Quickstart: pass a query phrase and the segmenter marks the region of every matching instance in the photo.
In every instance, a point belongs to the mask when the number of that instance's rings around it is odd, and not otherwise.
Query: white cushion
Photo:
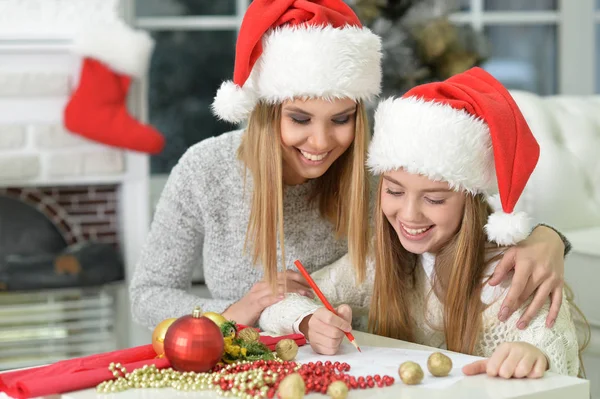
[[[540,160],[516,208],[527,211],[536,222],[545,222],[561,230],[569,230],[600,226],[600,96],[577,97],[571,96],[553,96],[543,97],[523,91],[511,91],[541,147]]]

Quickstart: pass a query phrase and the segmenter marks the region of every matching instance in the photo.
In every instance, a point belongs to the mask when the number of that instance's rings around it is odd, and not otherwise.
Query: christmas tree
[[[236,30],[196,31],[176,31],[156,31],[152,33],[156,45],[151,64],[151,72],[149,76],[149,110],[150,122],[165,136],[166,142],[164,150],[159,154],[151,158],[151,173],[168,173],[187,149],[196,143],[209,137],[218,135],[236,128],[214,117],[210,108],[215,94],[222,81],[232,78],[233,72],[236,36]],[[236,11],[229,1],[221,1],[176,0],[180,7],[178,11],[179,15],[226,15]],[[138,8],[143,6],[144,2],[138,2]]]
[[[457,0],[350,0],[349,2],[363,23],[376,33],[381,36],[384,54],[383,63],[383,97],[391,95],[399,96],[416,85],[429,82],[442,80],[480,64],[488,55],[488,45],[483,35],[474,31],[470,25],[460,26],[449,21],[448,15],[458,9]]]

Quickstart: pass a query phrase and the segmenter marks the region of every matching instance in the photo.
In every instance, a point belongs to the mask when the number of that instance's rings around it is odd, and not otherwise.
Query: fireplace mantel
[[[2,0],[0,4],[0,40],[31,41],[69,41],[84,27],[91,22],[97,20],[109,20],[118,18],[122,10],[120,0]]]

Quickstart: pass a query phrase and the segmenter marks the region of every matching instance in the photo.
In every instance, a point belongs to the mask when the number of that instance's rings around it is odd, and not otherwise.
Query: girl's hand
[[[329,355],[333,355],[337,353],[342,342],[345,336],[345,332],[351,332],[352,309],[347,305],[342,305],[336,309],[339,316],[322,307],[318,309],[315,313],[304,318],[299,327],[300,331],[304,334],[314,351],[320,354]]]
[[[498,376],[504,378],[541,378],[548,367],[548,361],[545,355],[536,347],[530,344],[523,342],[502,343],[494,352],[490,358],[477,361],[463,367],[463,373],[466,375],[474,375],[486,373],[489,376],[494,377]]]
[[[546,321],[546,327],[551,328],[554,324],[562,303],[564,279],[564,245],[558,234],[551,229],[544,226],[538,226],[526,240],[507,250],[496,268],[492,277],[489,281],[489,285],[498,285],[513,268],[514,272],[510,289],[504,300],[498,317],[500,321],[505,321],[531,296],[535,294],[533,299],[517,323],[517,328],[524,329],[540,310],[548,298],[551,297],[551,306]]]
[[[300,273],[291,270],[287,270],[284,277],[284,272],[279,272],[277,281],[278,293],[274,295],[270,284],[264,280],[255,284],[245,296],[225,310],[222,314],[226,319],[235,321],[236,323],[251,326],[255,325],[261,314],[264,309],[284,299],[286,279],[287,281],[287,293],[294,292],[314,299],[314,294],[308,284]]]

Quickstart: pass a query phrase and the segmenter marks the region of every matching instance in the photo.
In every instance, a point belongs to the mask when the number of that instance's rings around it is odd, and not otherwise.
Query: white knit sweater
[[[525,310],[529,302],[525,304],[504,323],[499,321],[497,315],[511,282],[506,282],[494,288],[487,285],[482,290],[482,301],[489,305],[483,313],[482,333],[476,346],[474,355],[486,357],[490,357],[498,345],[504,342],[527,342],[539,348],[549,359],[551,371],[562,374],[576,376],[579,370],[578,345],[576,332],[567,300],[563,296],[563,304],[553,327],[546,329],[545,322],[549,309],[549,300],[524,331],[516,328],[516,323]],[[314,280],[334,307],[344,303],[351,305],[353,312],[353,327],[358,330],[366,331],[369,306],[372,293],[374,274],[374,263],[369,261],[366,282],[356,287],[353,268],[347,255],[330,265],[312,274]],[[421,267],[417,267],[417,289],[411,301],[413,305],[412,314],[415,320],[415,343],[445,349],[445,339],[441,326],[443,326],[443,306],[437,296],[431,293],[431,281],[434,270],[435,257],[430,254],[424,254],[420,256]],[[281,334],[296,332],[298,324],[306,315],[311,314],[323,304],[295,294],[288,294],[286,299],[264,310],[258,323],[263,330]],[[491,274],[497,264],[492,264],[486,274]]]

